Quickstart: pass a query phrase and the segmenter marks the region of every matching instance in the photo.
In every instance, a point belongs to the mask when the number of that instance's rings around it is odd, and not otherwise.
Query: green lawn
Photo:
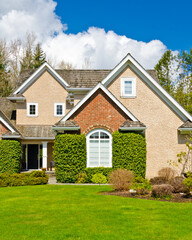
[[[6,240],[9,239],[19,240],[26,239],[54,239],[82,239],[99,240],[106,239],[111,240],[128,239],[149,240],[153,239],[157,240],[192,239],[192,203],[172,203],[148,200],[134,199],[96,194],[100,191],[110,190],[109,186],[73,186],[51,185],[45,186],[32,186],[5,188],[0,188],[0,239]]]

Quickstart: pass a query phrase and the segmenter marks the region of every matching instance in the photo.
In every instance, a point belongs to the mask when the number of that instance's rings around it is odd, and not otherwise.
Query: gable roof
[[[133,121],[138,121],[138,119],[122,104],[119,100],[115,98],[113,94],[100,83],[98,83],[82,100],[75,105],[73,109],[66,114],[59,122],[64,122],[68,120],[85,102],[99,89],[101,89],[116,105]]]
[[[12,133],[17,133],[17,130],[16,129],[10,121],[2,111],[0,109],[0,122],[2,122],[4,126],[6,126],[7,129]]]
[[[165,103],[178,115],[185,121],[189,120],[192,121],[192,117],[175,99],[151,76],[130,54],[127,54],[113,70],[103,79],[101,83],[106,87],[107,87],[112,80],[124,69],[128,66],[129,66],[140,76]]]
[[[94,87],[106,77],[112,70],[110,69],[97,69],[93,70],[73,69],[70,70],[66,69],[55,69],[55,70],[69,85],[70,86],[66,88],[87,88],[87,90],[89,90]],[[20,87],[33,73],[34,75],[35,70],[25,70],[23,71],[22,71],[17,82],[17,86],[16,89]],[[158,79],[155,69],[150,69],[152,70],[146,70],[158,83]],[[12,97],[18,97],[18,95],[13,95],[13,94],[9,96]]]
[[[20,93],[22,94],[40,75],[46,70],[61,84],[64,88],[69,87],[69,85],[55,70],[46,62],[40,66],[26,81],[21,84],[21,86],[16,89],[13,93],[13,95]]]

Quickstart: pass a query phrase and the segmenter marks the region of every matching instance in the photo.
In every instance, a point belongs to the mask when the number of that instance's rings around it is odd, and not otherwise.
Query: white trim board
[[[40,66],[24,83],[12,93],[14,94],[23,93],[41,74],[46,70],[54,77],[55,77],[56,80],[65,88],[69,87],[69,85],[55,70],[46,62]]]
[[[17,132],[4,120],[1,116],[0,118],[0,122],[2,122],[12,133],[15,132]]]
[[[163,89],[159,83],[150,76],[147,72],[131,55],[132,54],[128,54],[112,71],[108,74],[108,76],[103,79],[101,83],[106,87],[107,87],[110,82],[124,69],[128,66],[129,66],[146,82],[157,94],[160,98],[164,100],[169,107],[185,121],[188,120],[192,121],[192,116],[170,95],[167,91]]]
[[[115,98],[113,94],[100,83],[98,83],[81,101],[76,104],[74,108],[63,117],[60,121],[62,122],[68,120],[77,110],[78,109],[99,89],[102,89],[105,94],[123,111],[132,121],[138,121],[138,119],[130,112],[128,110],[120,101]]]

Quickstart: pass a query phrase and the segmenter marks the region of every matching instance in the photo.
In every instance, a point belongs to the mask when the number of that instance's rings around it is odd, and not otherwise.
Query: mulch
[[[192,201],[192,195],[186,194],[177,193],[173,193],[172,197],[170,198],[157,198],[151,197],[151,193],[144,195],[138,195],[134,193],[135,194],[128,192],[130,191],[110,191],[108,192],[103,192],[100,194],[107,195],[113,195],[123,197],[133,198],[142,199],[150,200],[161,201],[172,202],[187,203],[191,203]]]

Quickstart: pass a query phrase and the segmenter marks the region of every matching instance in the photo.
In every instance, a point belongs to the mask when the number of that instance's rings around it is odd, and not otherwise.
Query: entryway
[[[41,169],[42,167],[42,144],[23,144],[23,156],[22,165],[22,169],[27,169],[25,170],[32,169]]]

